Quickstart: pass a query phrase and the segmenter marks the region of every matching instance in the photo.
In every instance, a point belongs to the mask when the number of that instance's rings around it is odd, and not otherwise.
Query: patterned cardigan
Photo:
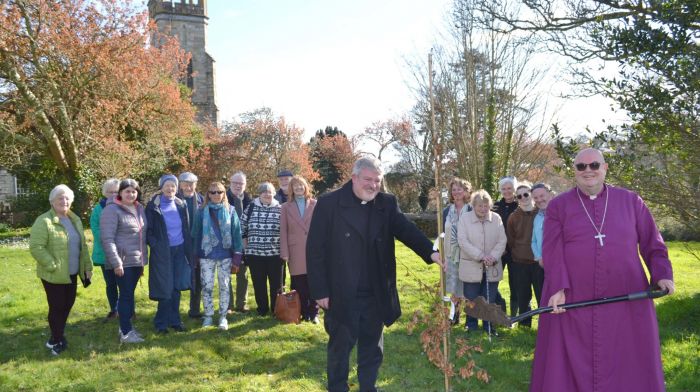
[[[280,218],[281,206],[274,198],[269,206],[264,206],[257,197],[248,205],[241,218],[241,228],[242,238],[248,241],[244,251],[245,255],[262,256],[278,256],[280,253]]]

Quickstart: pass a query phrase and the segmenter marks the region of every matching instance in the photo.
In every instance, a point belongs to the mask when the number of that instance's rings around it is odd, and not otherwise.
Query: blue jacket
[[[201,246],[203,223],[203,208],[199,208],[195,214],[192,227],[192,238],[195,255],[201,258],[207,258]],[[242,253],[243,248],[242,243],[240,223],[235,208],[229,204],[231,217],[231,227],[232,245],[230,251],[232,253]]]
[[[186,202],[176,197],[175,204],[182,222],[182,233],[184,240],[185,260],[174,260],[171,254],[166,225],[160,206],[161,192],[157,192],[149,201],[146,208],[146,215],[148,223],[147,230],[147,242],[150,248],[149,257],[149,298],[153,300],[170,299],[173,290],[176,289],[181,291],[190,289],[192,282],[192,276],[190,262],[192,260],[190,219],[187,211]]]

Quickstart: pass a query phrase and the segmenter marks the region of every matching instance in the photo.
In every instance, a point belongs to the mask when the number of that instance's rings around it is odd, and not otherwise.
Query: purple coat
[[[564,288],[567,303],[603,297],[615,296],[646,290],[650,284],[639,257],[640,253],[650,273],[652,284],[662,279],[672,279],[672,270],[667,250],[648,209],[638,195],[627,190],[606,185],[603,192],[593,201],[581,192],[581,201],[576,187],[553,199],[548,206],[544,224],[543,261],[546,276],[541,300],[545,305],[553,294]],[[649,299],[614,303],[570,310],[562,314],[544,314],[540,317],[530,391],[663,391],[664,385],[657,321],[653,301]],[[601,232],[605,235],[603,247],[594,236],[597,234],[582,205],[582,201],[596,226],[600,228],[608,195],[607,215]]]

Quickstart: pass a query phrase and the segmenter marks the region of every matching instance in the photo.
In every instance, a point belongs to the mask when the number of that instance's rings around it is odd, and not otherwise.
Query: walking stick
[[[443,265],[445,265],[444,242],[444,238],[439,234],[443,232],[442,209],[442,204],[440,188],[440,179],[441,151],[439,144],[438,133],[435,126],[435,113],[433,94],[432,48],[428,60],[429,82],[430,115],[431,127],[431,132],[435,164],[434,179],[437,190],[436,195],[437,221],[438,245],[438,249],[441,259]],[[443,335],[443,347],[444,365],[448,364],[450,359],[449,339],[450,329],[448,328]],[[450,298],[446,296],[445,279],[445,272],[442,267],[440,270],[440,292],[443,302],[447,301],[451,302]],[[446,370],[443,368],[445,391],[450,391],[450,380]]]
[[[483,297],[478,297],[466,305],[464,312],[473,317],[509,327],[518,322],[533,316],[550,312],[554,309],[551,306],[538,308],[521,314],[515,317],[508,317],[498,304],[489,304]],[[574,309],[578,308],[611,303],[644,299],[652,299],[661,297],[666,295],[669,291],[649,288],[648,290],[629,294],[612,297],[606,297],[572,303],[562,304],[558,308],[567,309]]]

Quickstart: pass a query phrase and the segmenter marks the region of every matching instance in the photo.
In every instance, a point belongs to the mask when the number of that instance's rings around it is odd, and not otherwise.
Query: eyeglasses
[[[521,199],[530,197],[530,193],[526,192],[522,194],[518,194],[517,197],[516,195],[517,199]]]
[[[212,195],[219,195],[224,193],[224,191],[216,190],[218,191],[209,191],[209,194]]]
[[[598,169],[600,168],[601,164],[600,162],[595,161],[587,164],[585,163],[579,163],[575,164],[575,168],[579,171],[585,171],[588,166],[593,171],[599,170]]]
[[[231,184],[234,185],[245,185],[245,183],[243,182],[238,182],[232,181]]]

